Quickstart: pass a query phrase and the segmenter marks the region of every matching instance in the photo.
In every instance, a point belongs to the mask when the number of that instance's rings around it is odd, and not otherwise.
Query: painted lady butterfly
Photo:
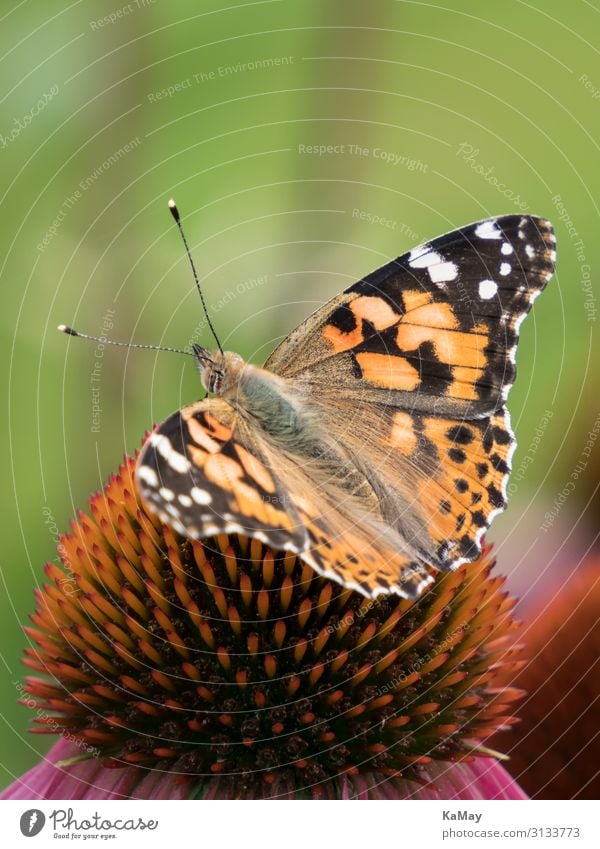
[[[478,222],[447,234],[396,259],[357,282],[311,315],[278,346],[262,368],[244,362],[237,354],[193,347],[204,387],[215,396],[189,405],[169,417],[148,438],[137,461],[137,482],[147,507],[183,535],[199,539],[222,533],[240,533],[263,541],[278,550],[292,550],[321,574],[370,597],[389,592],[416,598],[432,580],[433,571],[452,569],[477,557],[483,532],[506,503],[506,486],[515,442],[504,401],[515,376],[515,356],[519,326],[551,276],[555,261],[555,238],[549,221],[529,216],[509,215]]]

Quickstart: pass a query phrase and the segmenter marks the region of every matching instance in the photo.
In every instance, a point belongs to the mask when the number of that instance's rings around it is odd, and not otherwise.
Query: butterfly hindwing
[[[372,524],[368,533],[369,517],[365,515],[360,525],[354,525],[339,504],[330,499],[327,492],[320,492],[301,468],[291,467],[282,455],[275,474],[268,449],[242,425],[236,428],[236,419],[228,405],[217,399],[210,399],[186,407],[171,416],[149,436],[138,459],[136,477],[142,497],[152,512],[183,535],[200,539],[223,533],[237,533],[256,538],[280,550],[293,550],[319,573],[370,596],[392,591],[407,597],[415,597],[433,580],[427,569],[408,554],[388,547],[377,538],[377,526]]]
[[[420,506],[434,556],[434,565],[441,569],[453,568],[476,557],[481,550],[481,539],[495,515],[506,507],[505,493],[514,441],[507,413],[497,413],[490,417],[459,422],[441,417],[417,416],[413,414],[395,413],[394,441],[412,450],[406,458],[417,470],[414,474],[415,499]],[[407,444],[406,434],[416,429],[419,435],[419,449]]]

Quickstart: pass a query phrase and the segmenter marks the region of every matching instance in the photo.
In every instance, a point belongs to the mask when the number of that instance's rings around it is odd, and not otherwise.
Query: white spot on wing
[[[535,255],[535,251],[533,247],[529,244],[525,244],[525,250],[526,254],[529,259],[533,259]]]
[[[138,479],[152,487],[158,488],[159,484],[158,477],[154,469],[145,465],[140,465],[137,470],[137,475]]]
[[[159,494],[164,500],[169,501],[173,501],[175,497],[174,492],[170,489],[162,486],[159,490]]]
[[[428,273],[431,280],[435,284],[453,281],[458,277],[458,267],[452,262],[440,262],[442,263],[431,265],[428,269]]]
[[[206,505],[211,504],[212,500],[210,493],[195,486],[191,489],[190,494],[193,499],[197,504]]]
[[[498,289],[497,285],[494,281],[490,280],[484,280],[479,283],[479,295],[481,299],[487,300],[492,298],[496,294]]]
[[[475,229],[475,235],[480,238],[485,239],[502,239],[502,234],[497,225],[496,220],[488,220],[480,223]]]
[[[500,275],[505,276],[511,273],[512,268],[511,264],[507,262],[503,262],[500,266],[500,272],[499,270]]]
[[[409,265],[413,268],[426,268],[433,264],[443,263],[442,257],[434,251],[430,250],[429,244],[415,248],[409,253]]]
[[[504,255],[508,255],[512,254],[514,249],[513,248],[511,244],[507,242],[504,242],[501,247],[501,253]]]
[[[190,464],[186,457],[175,451],[169,439],[164,434],[153,433],[150,437],[149,442],[156,450],[168,463],[172,469],[182,474],[190,470]]]
[[[178,496],[178,499],[181,504],[186,507],[190,507],[192,504],[192,500],[188,495],[182,494]]]

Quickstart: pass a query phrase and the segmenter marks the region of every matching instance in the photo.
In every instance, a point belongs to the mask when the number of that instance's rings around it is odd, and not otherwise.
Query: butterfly
[[[207,397],[173,413],[148,436],[137,461],[136,481],[147,508],[181,534],[196,540],[228,532],[258,539],[278,551],[291,551],[320,574],[369,597],[390,593],[417,598],[440,571],[451,570],[478,557],[483,535],[495,515],[506,507],[506,488],[515,442],[505,401],[515,377],[515,356],[520,324],[553,273],[556,258],[554,233],[550,222],[533,216],[507,215],[476,222],[417,247],[364,277],[318,309],[281,342],[261,368],[246,362],[238,354],[192,346]]]

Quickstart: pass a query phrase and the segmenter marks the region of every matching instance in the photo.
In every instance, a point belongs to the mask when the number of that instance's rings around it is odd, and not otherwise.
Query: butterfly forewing
[[[555,238],[550,224],[545,219],[515,215],[482,221],[446,234],[401,256],[357,282],[310,317],[279,346],[264,366],[286,377],[302,377],[315,384],[345,381],[349,389],[376,398],[379,389],[387,393],[386,402],[421,412],[452,413],[466,418],[491,412],[503,403],[515,374],[514,359],[520,323],[551,276],[555,261]]]

